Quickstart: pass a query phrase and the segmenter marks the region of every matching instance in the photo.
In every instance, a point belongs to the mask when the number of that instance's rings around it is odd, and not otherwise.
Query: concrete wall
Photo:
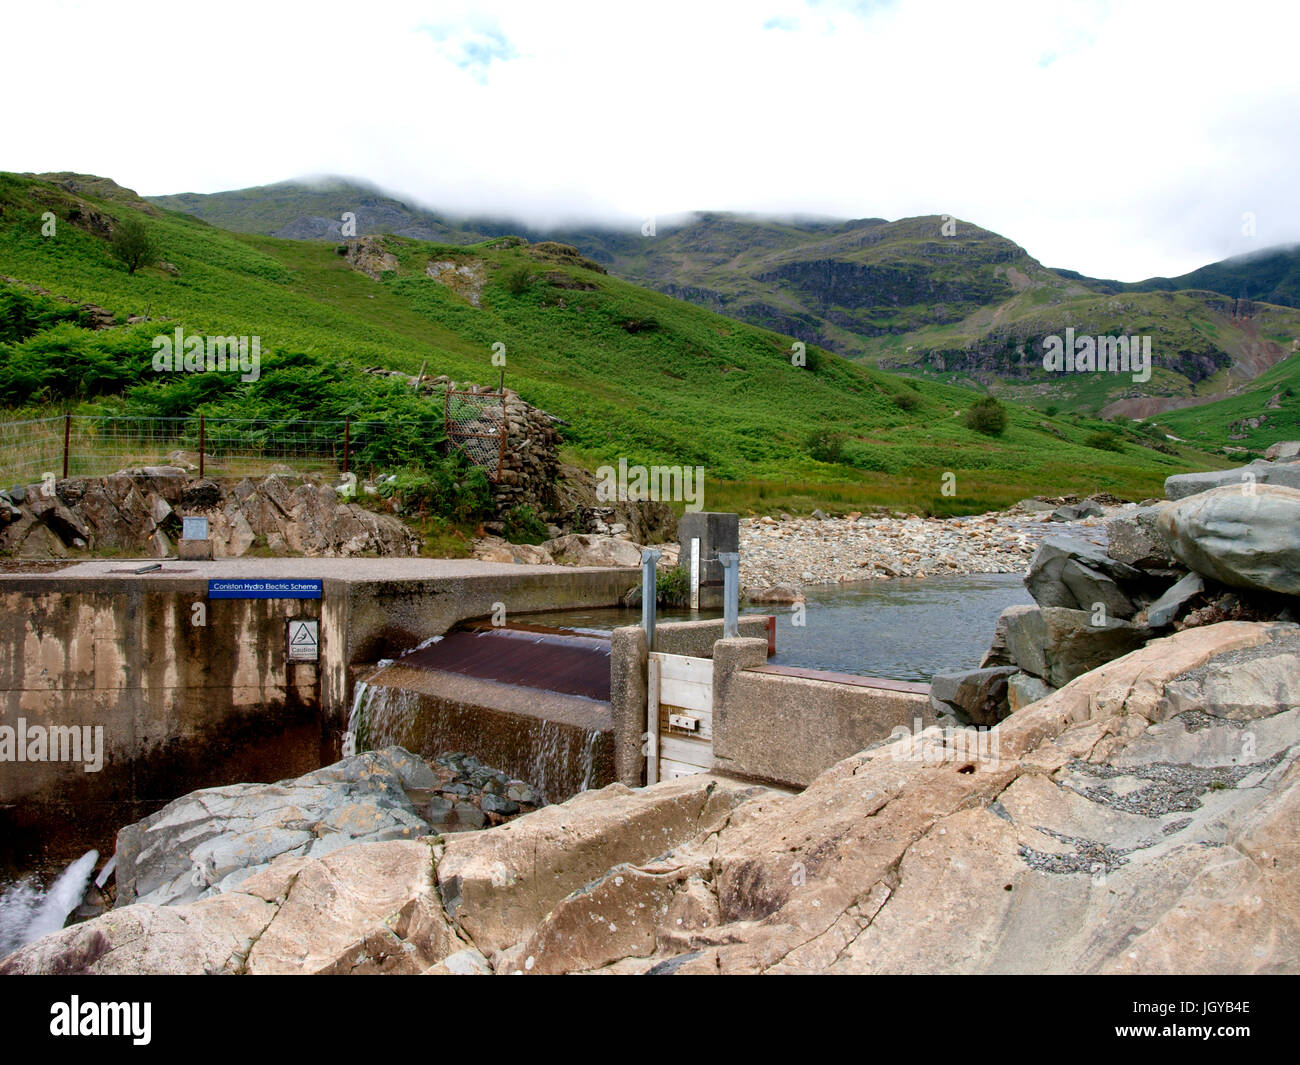
[[[925,727],[935,722],[926,686],[883,681],[874,687],[869,678],[852,678],[837,674],[806,676],[816,671],[790,670],[763,665],[767,642],[744,638],[719,641],[714,650],[713,764],[716,771],[802,789],[829,766],[887,737],[900,724],[910,730],[918,717]]]
[[[0,588],[0,725],[15,728],[76,727],[102,760],[98,770],[87,771],[86,750],[80,760],[0,761],[0,865],[29,860],[71,838],[110,838],[120,824],[193,788],[245,778],[230,773],[260,773],[247,779],[274,779],[319,765],[321,746],[317,665],[286,662],[285,618],[320,616],[320,600],[207,600],[207,581],[175,579],[127,586],[122,581],[78,581],[74,591],[51,581],[6,580]],[[206,610],[206,626],[193,624],[195,602]]]

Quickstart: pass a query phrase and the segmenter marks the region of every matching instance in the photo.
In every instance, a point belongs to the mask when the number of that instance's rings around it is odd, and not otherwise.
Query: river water
[[[981,574],[810,586],[803,588],[807,600],[802,616],[788,607],[753,607],[745,612],[772,612],[777,618],[775,664],[829,670],[927,683],[937,671],[977,667],[992,639],[998,616],[1006,606],[1032,603],[1019,574]],[[515,615],[511,621],[600,632],[640,622],[640,610],[594,609]],[[660,621],[702,619],[720,614],[661,609],[657,616]]]

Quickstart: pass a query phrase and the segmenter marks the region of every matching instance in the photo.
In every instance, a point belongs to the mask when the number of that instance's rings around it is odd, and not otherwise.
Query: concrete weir
[[[294,776],[338,756],[358,676],[472,617],[612,605],[639,579],[634,569],[524,566],[463,560],[409,559],[245,559],[162,563],[162,568],[142,573],[143,561],[95,559],[52,572],[0,574],[0,725],[32,735],[33,726],[102,735],[102,765],[92,770],[88,759],[70,760],[66,741],[57,761],[46,743],[24,748],[22,759],[0,749],[0,872],[58,859],[88,844],[111,850],[115,829],[193,788]],[[603,736],[609,703],[573,693],[526,691],[527,716]],[[209,580],[320,580],[320,598],[209,598]],[[288,649],[289,621],[296,619],[318,624],[318,660],[291,660]],[[434,676],[465,686],[495,683],[453,672],[403,667],[418,695]],[[579,715],[571,699],[595,706]]]

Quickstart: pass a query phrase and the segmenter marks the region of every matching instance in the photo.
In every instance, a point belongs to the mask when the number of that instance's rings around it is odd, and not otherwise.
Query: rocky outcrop
[[[342,250],[350,266],[376,281],[380,281],[385,273],[398,271],[400,266],[398,258],[384,248],[382,237],[366,236],[361,238],[349,239]]]
[[[460,753],[443,756],[431,765],[397,746],[354,756],[301,777],[272,784],[240,784],[192,792],[119,832],[116,849],[117,907],[137,903],[162,906],[193,901],[228,892],[281,856],[321,857],[353,843],[416,838],[440,832],[457,832],[499,823],[542,802],[533,788]]]
[[[180,516],[207,516],[214,557],[239,557],[256,548],[278,555],[337,556],[404,556],[417,554],[420,540],[396,517],[340,501],[335,489],[304,477],[300,482],[274,474],[257,482],[247,478],[232,485],[211,480],[195,481],[179,466],[130,469],[108,477],[56,481],[49,496],[43,484],[0,492],[0,553],[28,557],[65,557],[79,549],[163,558],[174,553],[181,530]]]

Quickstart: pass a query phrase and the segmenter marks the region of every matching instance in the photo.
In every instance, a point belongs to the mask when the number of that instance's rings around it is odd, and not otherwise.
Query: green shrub
[[[656,578],[656,600],[658,605],[669,607],[683,607],[689,604],[689,575],[684,567],[679,566],[657,573]]]
[[[422,517],[438,517],[460,522],[476,520],[487,516],[491,510],[491,487],[482,470],[469,467],[462,456],[449,456],[439,467],[420,469],[407,468],[379,485],[379,495],[384,498],[397,498],[404,511]]]
[[[908,392],[906,393],[900,393],[893,396],[893,401],[898,408],[906,412],[911,412],[917,410],[921,405],[919,397],[912,393]]]
[[[968,428],[989,436],[997,436],[1003,434],[1008,422],[1006,410],[996,398],[988,395],[972,406],[965,416],[964,423]]]
[[[538,545],[550,538],[545,524],[529,504],[519,504],[504,515],[504,538],[511,543]]]
[[[1044,413],[1045,413],[1047,417],[1055,417],[1059,412],[1059,408],[1055,405],[1048,405],[1045,409]]]
[[[1122,442],[1113,434],[1106,432],[1095,432],[1088,435],[1084,441],[1084,446],[1115,452],[1123,452]]]
[[[519,265],[506,269],[502,275],[502,285],[512,296],[519,296],[531,286],[535,278],[533,271],[527,265]]]
[[[806,445],[809,456],[818,461],[828,463],[837,463],[841,460],[845,444],[848,438],[846,433],[823,430],[817,430],[807,436]]]

